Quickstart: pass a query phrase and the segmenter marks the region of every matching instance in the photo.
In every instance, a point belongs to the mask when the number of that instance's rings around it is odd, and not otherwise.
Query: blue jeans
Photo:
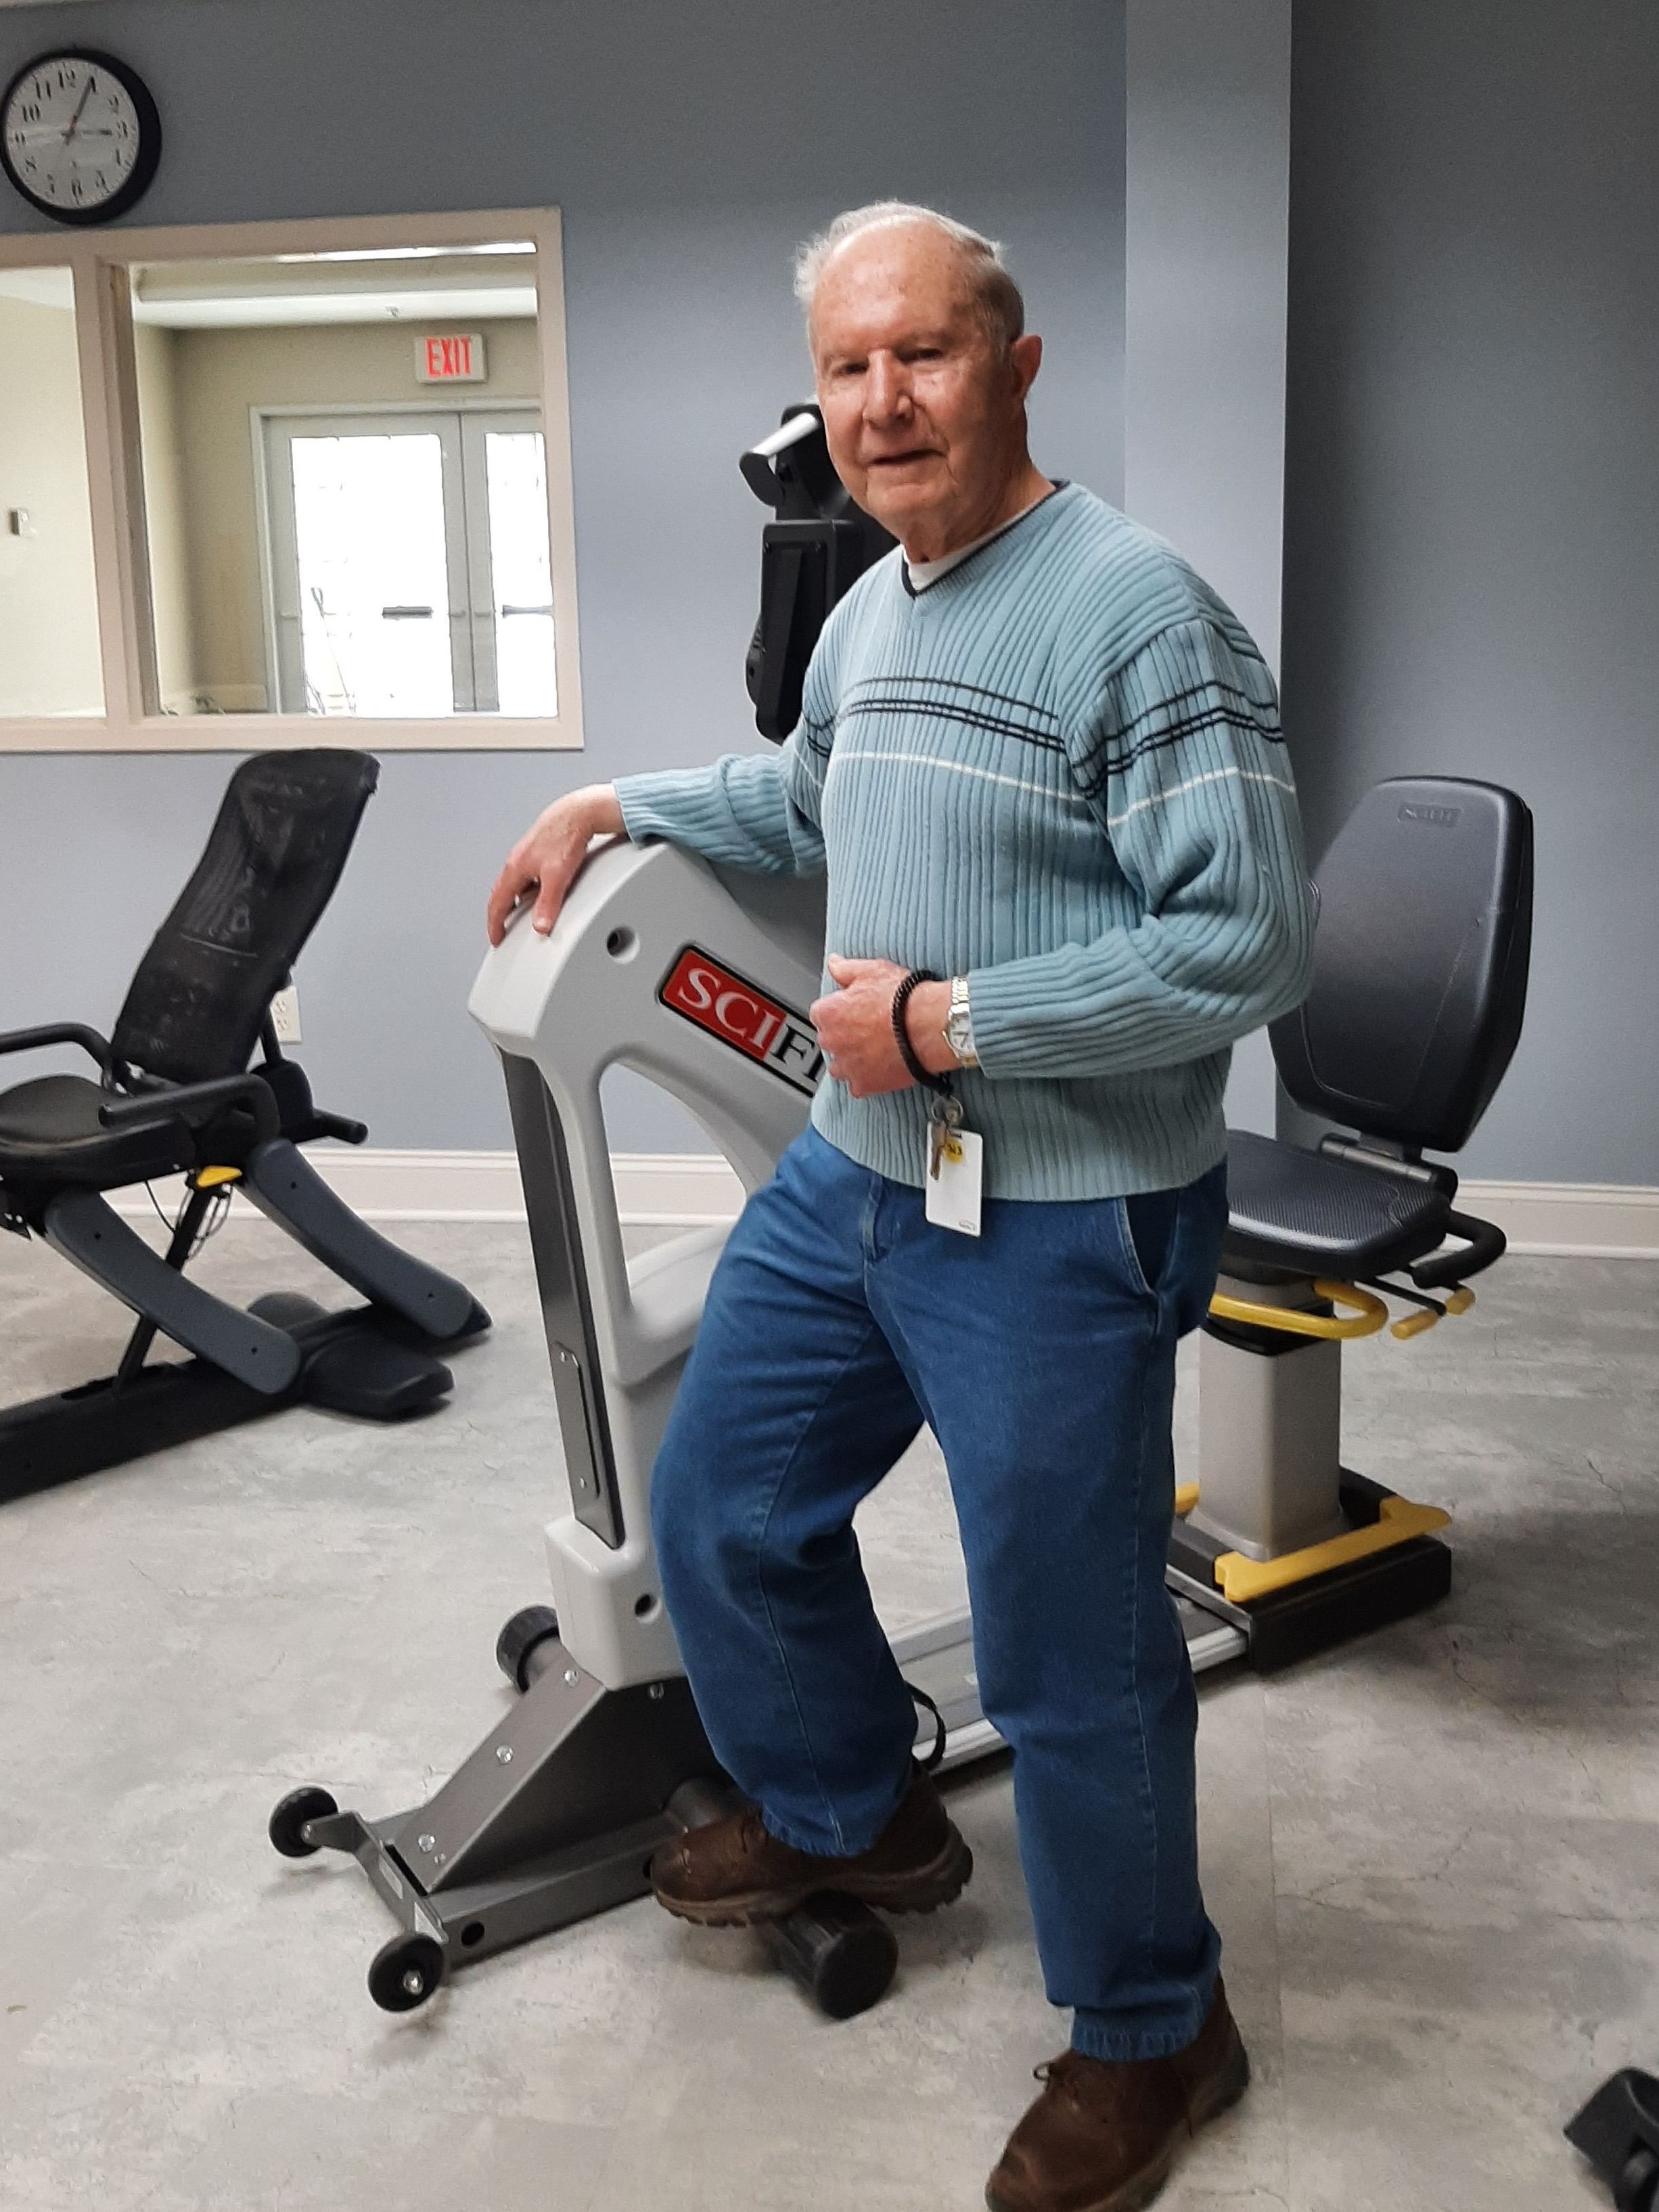
[[[746,1205],[721,1257],[654,1473],[653,1514],[665,1592],[697,1704],[716,1753],[779,1838],[813,1854],[858,1854],[875,1841],[908,1788],[917,1717],[873,1610],[852,1526],[854,1512],[928,1421],[948,1468],[967,1567],[982,1708],[1011,1747],[1022,1856],[1049,2000],[1075,2009],[1073,2046],[1109,2060],[1158,2057],[1190,2044],[1210,2006],[1220,1952],[1197,1880],[1194,1751],[1196,1700],[1183,1637],[1164,1577],[1174,1496],[1171,1420],[1176,1340],[1201,1320],[1215,1279],[1225,1206],[1224,1168],[1176,1192],[1085,1202],[987,1201],[977,1241],[927,1223],[921,1193],[860,1167],[810,1128]]]

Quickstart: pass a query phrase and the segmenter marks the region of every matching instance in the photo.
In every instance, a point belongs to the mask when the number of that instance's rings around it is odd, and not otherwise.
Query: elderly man
[[[1163,1575],[1175,1492],[1170,1427],[1176,1340],[1205,1314],[1225,1218],[1222,1097],[1231,1042],[1298,1001],[1311,935],[1295,799],[1269,672],[1236,618],[1170,550],[1079,485],[1048,479],[1028,454],[1025,404],[1042,352],[995,246],[933,211],[888,203],[842,216],[801,255],[798,277],[831,459],[852,495],[900,540],[833,612],[811,662],[799,726],[781,750],[583,789],[550,806],[511,854],[489,902],[493,939],[522,896],[547,931],[594,836],[667,839],[728,866],[828,874],[828,988],[811,1011],[828,1061],[809,1128],[747,1205],[720,1262],[653,1481],[664,1591],[708,1737],[750,1808],[664,1850],[653,1870],[658,1899],[686,1920],[726,1925],[782,1915],[815,1889],[839,1888],[892,1911],[927,1911],[958,1895],[972,1860],[931,1780],[914,1762],[915,1711],[871,1606],[852,1517],[927,1421],[945,1454],[966,1556],[982,1706],[1011,1747],[1022,1852],[1048,1996],[1075,2023],[988,2185],[994,2212],[1111,2212],[1151,2201],[1192,2130],[1239,2097],[1249,2077],[1197,1879],[1192,1674]]]

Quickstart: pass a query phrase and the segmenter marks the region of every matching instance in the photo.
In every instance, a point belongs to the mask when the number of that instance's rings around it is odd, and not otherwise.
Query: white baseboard
[[[1650,1260],[1659,1258],[1659,1188],[1641,1186],[1508,1182],[1471,1180],[1461,1185],[1457,1200],[1459,1210],[1492,1220],[1504,1231],[1514,1252],[1549,1256],[1601,1256]]]
[[[511,1152],[315,1149],[307,1157],[352,1207],[369,1219],[511,1222],[523,1218],[524,1204],[515,1156]],[[1659,1259],[1659,1187],[1469,1181],[1459,1191],[1462,1209],[1498,1223],[1518,1254]],[[742,1185],[729,1164],[716,1154],[614,1154],[612,1163],[621,1218],[626,1225],[689,1227],[734,1218],[742,1201]],[[142,1215],[149,1206],[142,1191],[125,1194],[119,1210]],[[161,1204],[171,1213],[177,1195],[157,1186]]]
[[[501,1223],[523,1220],[525,1206],[516,1155],[507,1151],[350,1149],[319,1146],[306,1156],[332,1188],[363,1218],[383,1222],[422,1220]],[[624,1225],[690,1227],[735,1218],[743,1201],[742,1182],[723,1158],[712,1154],[617,1154],[611,1158],[620,1215]],[[113,1203],[122,1214],[142,1218],[152,1211],[143,1188],[125,1192]],[[156,1199],[170,1218],[181,1194],[177,1178],[155,1186]]]

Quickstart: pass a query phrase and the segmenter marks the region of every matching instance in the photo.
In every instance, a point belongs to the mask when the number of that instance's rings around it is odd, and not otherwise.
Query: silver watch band
[[[975,1047],[967,978],[958,975],[951,981],[949,1008],[945,1026],[945,1041],[960,1065],[968,1068],[976,1067],[979,1064]]]

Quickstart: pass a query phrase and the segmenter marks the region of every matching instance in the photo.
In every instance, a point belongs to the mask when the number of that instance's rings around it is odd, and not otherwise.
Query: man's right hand
[[[490,895],[486,919],[489,943],[499,946],[515,907],[533,890],[532,927],[544,935],[551,930],[570,887],[585,860],[592,838],[625,835],[625,825],[614,786],[595,784],[565,796],[548,807],[513,848]]]

